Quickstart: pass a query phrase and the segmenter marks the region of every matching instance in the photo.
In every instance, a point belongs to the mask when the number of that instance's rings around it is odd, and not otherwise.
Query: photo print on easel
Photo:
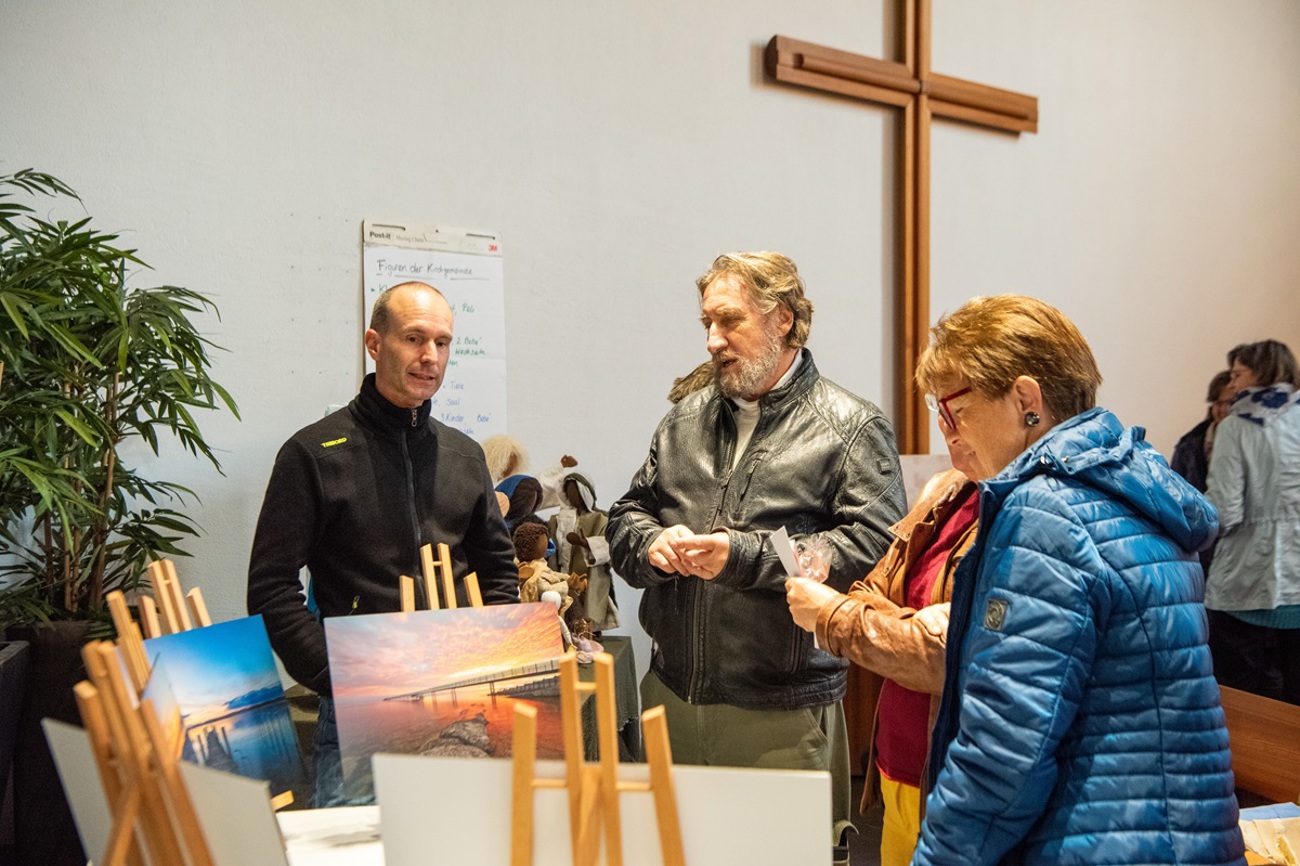
[[[563,755],[557,662],[565,651],[554,604],[536,603],[327,618],[325,625],[346,792],[350,798],[364,798],[374,791],[369,758],[377,752],[496,758],[510,758],[515,704],[523,701],[538,709],[538,756],[549,759]]]
[[[178,707],[184,736],[183,760],[269,783],[273,792],[293,791],[296,801],[309,802],[310,786],[300,754],[297,737],[262,617],[258,615],[146,640],[143,645],[154,673],[144,695],[159,687],[151,680],[162,679],[171,698],[162,700]]]

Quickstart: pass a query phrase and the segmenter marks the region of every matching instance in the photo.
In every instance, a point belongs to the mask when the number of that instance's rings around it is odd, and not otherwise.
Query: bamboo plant
[[[180,544],[200,529],[179,507],[194,499],[193,491],[175,482],[153,478],[123,458],[143,451],[123,447],[136,438],[158,455],[161,442],[170,438],[220,471],[219,459],[202,436],[194,411],[224,408],[239,416],[234,399],[210,376],[211,354],[219,348],[199,332],[190,318],[218,312],[204,295],[177,286],[137,287],[131,281],[146,265],[133,250],[118,247],[116,235],[99,232],[87,217],[74,221],[42,219],[35,208],[80,200],[72,189],[50,174],[27,170],[0,176],[0,511],[0,625],[102,617],[105,593],[137,587],[151,558],[185,555]]]

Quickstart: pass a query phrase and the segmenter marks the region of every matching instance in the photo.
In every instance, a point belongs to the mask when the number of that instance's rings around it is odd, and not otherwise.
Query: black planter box
[[[40,722],[47,717],[79,725],[80,719],[72,687],[86,676],[79,651],[89,637],[90,623],[82,621],[60,621],[41,626],[20,629],[12,627],[7,630],[8,638],[20,638],[29,642],[28,680],[21,712],[13,770],[15,852],[18,863],[45,866],[85,866],[87,861]]]
[[[27,674],[28,658],[28,644],[23,641],[0,642],[0,846],[10,845],[13,841],[12,818],[12,805],[7,798],[11,789],[9,782]]]

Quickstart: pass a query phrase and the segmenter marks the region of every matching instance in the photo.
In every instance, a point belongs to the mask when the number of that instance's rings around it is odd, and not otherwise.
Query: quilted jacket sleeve
[[[1096,651],[1097,625],[1107,607],[1099,576],[1107,569],[1083,523],[1049,490],[1021,487],[1007,499],[985,538],[968,630],[961,655],[963,671],[959,732],[949,747],[928,804],[914,863],[972,865],[999,862],[1026,834],[1044,810],[1058,774],[1056,752],[1080,705]]]

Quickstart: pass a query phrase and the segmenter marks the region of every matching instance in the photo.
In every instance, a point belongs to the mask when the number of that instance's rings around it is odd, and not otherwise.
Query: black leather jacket
[[[767,537],[783,525],[794,539],[815,534],[825,538],[831,554],[829,583],[842,592],[873,568],[893,540],[889,528],[903,515],[905,502],[893,428],[878,408],[821,377],[807,349],[792,380],[760,398],[760,417],[750,443],[734,471],[730,469],[737,436],[732,404],[713,385],[682,400],[660,423],[647,458],[628,491],[611,509],[607,532],[614,569],[632,586],[645,588],[639,613],[642,625],[655,642],[651,668],[680,698],[696,704],[723,703],[755,709],[791,709],[833,702],[844,696],[847,662],[814,648],[812,635],[794,624],[785,600],[784,571]],[[663,529],[679,523],[701,533],[726,527],[731,550],[722,572],[712,581],[664,573],[648,564],[648,548]]]

